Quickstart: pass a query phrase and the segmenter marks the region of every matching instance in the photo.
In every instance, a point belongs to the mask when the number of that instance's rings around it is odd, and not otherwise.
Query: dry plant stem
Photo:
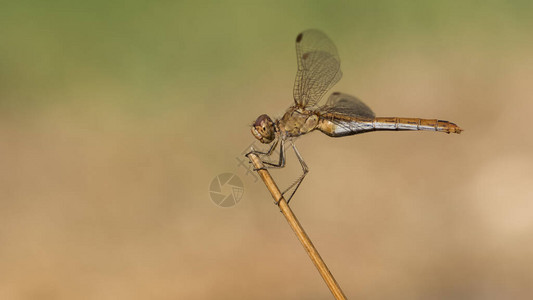
[[[301,225],[283,197],[279,189],[259,158],[256,154],[252,152],[248,156],[255,168],[267,187],[275,201],[279,204],[279,208],[307,252],[310,258],[317,268],[320,274],[336,299],[346,299],[346,298],[340,287],[329,270],[311,241],[305,232]]]

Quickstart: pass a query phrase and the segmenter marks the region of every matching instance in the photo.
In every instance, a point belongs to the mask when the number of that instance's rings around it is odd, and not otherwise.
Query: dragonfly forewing
[[[298,35],[296,41],[296,51],[298,68],[294,85],[293,94],[294,99],[297,106],[302,108],[315,105],[329,89],[341,79],[342,75],[340,68],[340,59],[335,46],[331,40],[323,33],[317,30],[311,29],[303,32]]]

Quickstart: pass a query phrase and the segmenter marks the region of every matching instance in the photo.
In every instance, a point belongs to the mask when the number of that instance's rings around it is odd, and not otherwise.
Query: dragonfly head
[[[256,121],[252,124],[251,131],[255,138],[256,138],[261,142],[267,144],[272,142],[275,138],[275,127],[274,123],[268,115],[264,114],[259,116]]]

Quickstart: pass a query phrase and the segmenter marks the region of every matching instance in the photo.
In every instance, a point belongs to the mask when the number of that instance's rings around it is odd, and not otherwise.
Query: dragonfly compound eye
[[[252,126],[251,130],[253,135],[259,140],[263,143],[269,143],[273,141],[275,136],[274,128],[274,124],[272,120],[266,114],[259,116]]]

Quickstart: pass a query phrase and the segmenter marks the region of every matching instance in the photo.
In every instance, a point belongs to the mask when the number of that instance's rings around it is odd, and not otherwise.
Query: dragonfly
[[[285,144],[289,143],[301,165],[303,173],[281,194],[284,195],[292,189],[287,201],[288,204],[309,171],[308,167],[295,145],[294,140],[301,136],[317,130],[331,137],[343,137],[367,132],[380,131],[418,131],[422,130],[449,133],[461,133],[462,129],[454,123],[448,121],[432,119],[390,117],[376,117],[373,111],[364,103],[356,97],[341,92],[333,92],[322,107],[317,105],[327,91],[335,85],[341,78],[340,60],[336,47],[326,34],[316,29],[309,29],[296,36],[297,71],[293,91],[294,103],[281,118],[273,120],[266,114],[260,115],[252,125],[251,130],[253,136],[263,144],[272,144],[266,153],[252,148],[251,152],[259,155],[266,168],[283,168],[285,164]],[[279,144],[279,159],[277,164],[264,159],[272,154]]]

